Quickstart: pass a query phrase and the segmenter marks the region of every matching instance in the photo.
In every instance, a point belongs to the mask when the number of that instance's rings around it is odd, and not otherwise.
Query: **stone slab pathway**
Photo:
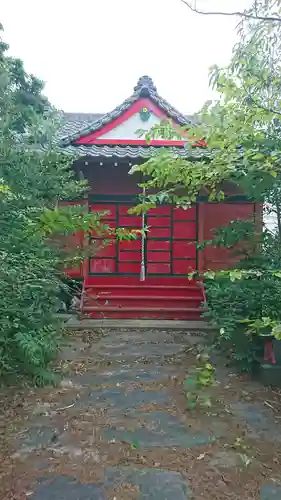
[[[17,396],[13,401],[11,418],[2,448],[4,454],[0,470],[0,499],[61,500],[249,500],[281,500],[281,422],[279,408],[272,401],[274,394],[252,382],[242,380],[223,369],[219,371],[219,381],[211,391],[212,407],[207,409],[199,408],[187,411],[183,383],[195,359],[196,349],[194,338],[179,332],[132,330],[99,331],[78,332],[61,353],[60,369],[66,374],[59,387],[54,389],[47,388],[22,392],[19,405]],[[270,398],[272,409],[263,403]]]

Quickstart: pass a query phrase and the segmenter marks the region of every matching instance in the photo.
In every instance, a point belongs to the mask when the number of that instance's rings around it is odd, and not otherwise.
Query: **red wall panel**
[[[173,268],[174,274],[178,274],[182,275],[184,271],[187,274],[191,272],[196,270],[196,261],[194,260],[182,259],[180,260],[174,260],[173,264]]]
[[[149,231],[147,237],[148,239],[155,238],[170,238],[171,232],[170,227],[165,228],[161,228],[150,226]]]
[[[147,269],[147,273],[150,274],[156,274],[154,275],[161,274],[159,275],[163,274],[170,275],[171,271],[171,267],[170,263],[156,263],[148,262],[146,267]]]
[[[116,263],[115,259],[105,258],[97,258],[93,259],[90,259],[90,272],[94,274],[96,273],[101,274],[108,274],[115,273],[116,271]]]
[[[70,250],[75,248],[79,248],[81,249],[84,245],[84,235],[82,231],[78,231],[80,232],[74,233],[68,237],[62,237],[61,239],[67,249],[67,246]],[[81,278],[83,274],[83,263],[74,268],[64,268],[64,271],[67,276],[73,278]],[[74,206],[79,205],[83,205],[88,207],[88,202],[84,199],[74,201],[66,201],[60,202],[60,206],[65,206],[70,205]]]
[[[171,223],[171,221],[170,217],[166,217],[162,216],[163,217],[157,217],[148,215],[147,220],[148,227],[153,225],[159,227],[170,227]]]
[[[188,221],[183,221],[181,222],[174,222],[173,225],[173,236],[174,238],[183,239],[188,239],[195,240],[196,238],[196,222]]]
[[[140,250],[138,251],[119,251],[119,263],[120,261],[129,262],[135,262],[139,263],[141,260],[141,252]]]
[[[118,268],[118,272],[125,275],[134,274],[139,276],[140,270],[140,263],[138,262],[119,262]]]
[[[214,235],[211,230],[221,226],[226,226],[233,220],[246,220],[251,218],[255,213],[259,219],[260,217],[260,213],[259,206],[254,203],[238,202],[234,203],[216,203],[202,204],[199,211],[200,215],[201,232],[199,229],[199,241],[208,240],[212,239]],[[200,268],[206,270],[210,269],[215,270],[222,269],[226,269],[237,261],[237,257],[233,257],[233,251],[224,248],[208,247],[203,251],[199,260],[200,264]]]
[[[136,250],[141,250],[141,240],[139,239],[135,240],[119,240],[118,245],[119,243],[119,250],[125,250],[129,251]]]
[[[174,258],[190,258],[195,259],[196,257],[196,244],[193,242],[185,241],[179,240],[181,241],[173,241],[173,254]]]
[[[95,252],[95,256],[98,257],[115,257],[116,253],[116,241],[112,240],[107,240],[106,242],[102,242],[106,244],[100,244],[96,251]]]
[[[158,262],[160,263],[165,262],[170,262],[171,260],[171,253],[167,251],[163,251],[157,252],[158,251],[154,251],[152,252],[148,252],[147,262]]]
[[[116,219],[116,206],[112,204],[113,205],[109,205],[105,208],[104,204],[96,204],[93,206],[94,205],[90,205],[90,211],[96,213],[101,213],[105,214],[100,218],[103,220],[105,219],[114,220]]]
[[[170,206],[165,205],[149,209],[149,214],[155,216],[159,215],[160,216],[165,216],[165,215],[169,217],[171,211]]]
[[[174,220],[196,220],[196,206],[194,206],[186,210],[182,208],[174,208],[173,210],[174,216]]]
[[[128,215],[126,216],[119,216],[118,223],[119,223],[119,227],[136,228],[141,228],[142,226],[142,220],[140,216],[136,216]]]

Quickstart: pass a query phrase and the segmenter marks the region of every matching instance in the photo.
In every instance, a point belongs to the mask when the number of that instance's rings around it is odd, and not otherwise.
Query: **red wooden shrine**
[[[148,146],[145,140],[139,138],[138,129],[147,130],[164,119],[170,119],[175,127],[189,123],[190,119],[177,111],[159,95],[150,77],[142,77],[135,88],[134,93],[112,112],[102,115],[65,113],[66,121],[62,133],[61,146],[64,150],[78,154],[80,159],[74,162],[74,169],[87,178],[91,189],[86,202],[89,211],[104,212],[103,222],[114,228],[141,229],[144,224],[150,228],[147,237],[131,241],[121,241],[109,235],[106,247],[101,248],[77,269],[68,270],[68,274],[83,281],[82,311],[96,318],[139,318],[196,320],[200,318],[205,293],[202,284],[188,279],[188,273],[193,270],[221,269],[230,266],[232,257],[227,250],[209,247],[200,253],[197,249],[196,243],[211,238],[211,230],[236,218],[246,219],[255,214],[260,220],[260,205],[248,202],[228,187],[229,195],[225,203],[208,203],[206,197],[200,196],[195,204],[187,210],[169,205],[161,205],[149,211],[145,216],[131,214],[127,211],[137,203],[140,192],[138,174],[129,175],[132,166],[146,160],[161,147],[171,148],[173,154],[185,157],[188,153],[184,141],[153,140]],[[203,154],[204,141],[194,145],[192,155],[196,157]],[[93,239],[98,240],[97,235],[91,235]],[[75,238],[81,239],[81,234]]]

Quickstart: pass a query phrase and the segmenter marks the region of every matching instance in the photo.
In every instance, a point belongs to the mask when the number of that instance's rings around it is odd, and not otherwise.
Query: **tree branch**
[[[258,108],[263,110],[269,113],[275,114],[279,116],[281,116],[281,111],[273,108],[274,107],[268,107],[263,105],[254,99],[251,94],[250,95],[244,86],[242,87],[246,94],[248,94],[248,98],[250,99],[252,104]]]
[[[280,22],[281,24],[281,17],[277,16],[264,16],[256,15],[245,12],[230,12],[208,11],[201,11],[194,7],[186,0],[179,0],[188,7],[191,11],[201,15],[206,15],[227,16],[236,16],[246,18],[246,19],[261,20],[269,22]]]

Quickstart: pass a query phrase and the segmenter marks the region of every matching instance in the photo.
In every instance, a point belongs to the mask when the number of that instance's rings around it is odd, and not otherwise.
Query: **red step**
[[[137,276],[113,276],[110,275],[106,276],[86,276],[84,279],[84,286],[96,286],[98,285],[115,286],[119,287],[124,285],[141,287],[152,286],[160,287],[163,286],[181,286],[188,287],[191,285],[196,286],[199,284],[194,280],[189,280],[185,277],[170,276],[164,277],[160,276],[156,277],[147,276],[144,282],[139,280],[141,279]]]
[[[132,293],[128,295],[128,290],[121,287],[115,289],[113,295],[109,289],[105,291],[101,287],[85,291],[82,313],[88,314],[93,318],[98,318],[149,319],[163,319],[200,320],[201,313],[205,311],[201,306],[203,299],[202,289],[193,290],[194,296],[189,289],[178,291],[173,290],[174,294],[166,295],[162,295],[163,291],[158,287],[151,289],[142,290],[142,294],[136,293],[135,287],[129,291]],[[184,296],[183,292],[187,293]]]
[[[89,315],[93,318],[148,319],[165,319],[198,320],[201,318],[201,313],[205,310],[200,306],[204,300],[204,293],[202,285],[194,280],[190,281],[185,277],[167,276],[169,277],[152,277],[148,276],[145,281],[140,281],[139,277],[131,276],[110,276],[105,276],[85,277],[82,313]]]
[[[84,311],[88,311],[90,307],[94,306],[103,307],[107,309],[114,306],[119,307],[135,307],[135,302],[140,307],[150,307],[153,301],[153,307],[168,307],[168,306],[180,308],[191,307],[199,307],[202,301],[202,297],[182,296],[164,296],[154,295],[154,297],[137,295],[118,295],[104,294],[102,291],[99,295],[92,294],[85,297],[84,302]]]
[[[89,285],[84,287],[87,294],[94,295],[120,296],[120,294],[124,295],[137,296],[161,296],[165,296],[170,298],[173,296],[177,297],[178,296],[192,296],[202,298],[202,290],[199,286],[195,286],[157,285],[143,285],[139,286],[135,285],[103,285],[105,284],[97,285]]]

